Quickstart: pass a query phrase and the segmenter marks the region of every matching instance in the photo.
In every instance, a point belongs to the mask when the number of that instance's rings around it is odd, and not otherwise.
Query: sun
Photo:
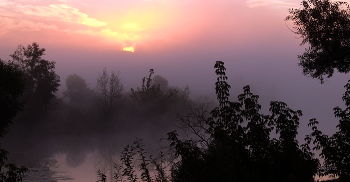
[[[130,52],[134,52],[134,48],[132,47],[125,47],[124,46],[123,51]]]

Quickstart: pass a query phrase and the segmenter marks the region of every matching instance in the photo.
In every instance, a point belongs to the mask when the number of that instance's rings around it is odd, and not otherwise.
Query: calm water
[[[55,156],[54,155],[54,159],[58,162],[56,166],[48,168],[47,167],[43,168],[29,168],[29,170],[26,174],[23,181],[26,182],[83,182],[94,182],[98,179],[96,173],[99,167],[96,163],[95,154],[90,154],[86,157],[86,161],[82,164],[76,167],[70,167],[65,163],[66,158],[66,154],[60,154]]]

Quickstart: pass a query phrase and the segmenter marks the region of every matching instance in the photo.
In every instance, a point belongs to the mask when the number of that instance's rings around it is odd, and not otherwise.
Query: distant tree
[[[136,90],[132,88],[131,89],[131,98],[135,101],[140,103],[144,103],[149,102],[153,100],[159,99],[163,93],[162,92],[159,84],[152,84],[153,80],[152,75],[154,74],[154,70],[150,68],[149,75],[143,78],[142,79],[142,85],[140,89],[138,86]]]
[[[188,108],[183,106],[188,106],[192,103],[189,98],[190,91],[187,85],[184,90],[180,89],[176,87],[169,87],[168,82],[164,77],[157,75],[153,77],[154,73],[154,69],[150,69],[148,76],[142,78],[142,86],[135,89],[131,88],[131,93],[130,95],[132,104],[139,109],[145,109],[145,114],[154,114],[150,112],[155,110],[159,113],[165,113],[175,111],[175,113]]]
[[[69,103],[76,105],[82,106],[87,105],[92,101],[94,94],[93,90],[89,89],[87,85],[85,80],[80,76],[76,74],[72,74],[74,75],[69,75],[66,79],[66,84],[67,90],[63,93],[65,97],[69,99]]]
[[[26,47],[19,45],[16,51],[11,55],[13,62],[19,66],[24,73],[24,76],[26,81],[25,85],[25,89],[23,97],[25,102],[25,110],[27,113],[31,113],[35,112],[35,115],[31,114],[33,117],[38,114],[38,109],[42,113],[49,108],[50,103],[55,97],[55,95],[58,90],[60,79],[58,75],[54,72],[55,66],[55,62],[42,59],[46,48],[40,48],[38,44],[34,42]]]
[[[103,111],[104,114],[109,115],[117,106],[121,104],[123,91],[124,88],[120,78],[119,73],[112,72],[110,76],[108,74],[105,68],[104,68],[102,73],[103,74],[98,77],[95,92],[95,96],[96,94],[98,104],[102,107]]]
[[[155,75],[152,81],[152,85],[159,86],[160,90],[165,93],[166,91],[167,93],[168,87],[168,80],[163,77],[159,75]]]
[[[350,69],[350,12],[349,5],[345,2],[325,0],[303,0],[301,9],[289,9],[290,15],[286,17],[286,20],[292,21],[294,25],[292,31],[303,39],[301,45],[307,44],[308,46],[303,55],[299,55],[298,57],[300,61],[299,66],[303,67],[303,74],[319,79],[323,84],[324,76],[331,77],[336,69],[341,73],[348,73]]]

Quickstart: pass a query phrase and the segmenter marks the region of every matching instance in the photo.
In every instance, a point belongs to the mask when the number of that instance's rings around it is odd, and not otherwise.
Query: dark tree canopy
[[[34,42],[26,47],[20,45],[14,53],[10,55],[13,59],[13,62],[18,65],[24,73],[25,78],[26,82],[25,85],[24,98],[26,109],[24,110],[33,109],[41,109],[46,108],[50,105],[51,100],[55,98],[55,95],[58,90],[60,79],[58,75],[54,72],[55,66],[55,62],[42,59],[46,48],[40,48],[38,44]]]
[[[24,90],[25,82],[22,71],[17,65],[12,62],[6,62],[0,59],[0,137],[3,137],[8,131],[9,125],[12,124],[14,118],[19,112],[23,107],[22,94]],[[0,143],[0,181],[13,182],[17,182],[21,181],[24,174],[28,169],[22,166],[18,167],[14,164],[5,164],[7,157],[8,152],[2,148]]]
[[[330,136],[326,135],[319,131],[317,127],[318,121],[315,119],[311,119],[309,124],[312,128],[313,132],[306,137],[309,143],[312,141],[315,145],[315,149],[322,151],[320,155],[324,160],[323,166],[320,171],[320,176],[330,175],[338,177],[340,181],[350,181],[350,79],[345,86],[346,90],[342,98],[346,106],[345,110],[338,107],[333,108],[335,117],[339,118],[339,123],[336,127],[340,130],[334,134]]]
[[[333,74],[335,69],[342,73],[348,73],[350,69],[350,10],[348,4],[345,2],[333,2],[329,0],[305,0],[301,3],[302,9],[289,9],[290,15],[286,17],[286,19],[292,21],[294,25],[293,28],[294,33],[298,35],[303,39],[301,45],[307,44],[308,46],[303,55],[299,55],[298,57],[300,61],[299,66],[303,67],[303,74],[319,79],[323,84],[324,77],[331,77]]]
[[[24,90],[25,83],[23,73],[17,65],[10,62],[6,62],[0,59],[0,116],[0,137],[2,137],[6,132],[13,119],[23,107],[22,94]]]
[[[146,181],[163,181],[182,182],[228,182],[313,182],[319,166],[319,161],[310,150],[309,143],[300,145],[296,138],[298,133],[299,118],[303,113],[299,110],[292,110],[283,102],[274,101],[270,102],[270,115],[260,114],[261,106],[258,102],[259,96],[251,93],[249,85],[243,88],[243,93],[238,96],[238,102],[229,101],[230,91],[230,86],[227,81],[226,70],[222,61],[216,61],[215,68],[218,76],[215,89],[219,106],[213,109],[208,116],[202,107],[190,109],[187,115],[179,115],[179,119],[189,131],[184,139],[181,139],[176,131],[168,132],[168,147],[165,155],[168,173],[164,173],[162,150],[157,161],[145,156],[142,143],[138,142],[131,146],[126,146],[121,156],[121,165],[115,165],[116,174],[115,179],[120,180],[127,178],[127,181],[135,181],[139,179]],[[147,84],[154,70],[150,70],[150,76],[145,78],[143,88],[133,92],[146,92],[152,83]],[[106,180],[102,173],[98,171],[98,178],[102,181]],[[150,170],[152,163],[156,169],[152,176]],[[135,171],[141,171],[141,178]]]
[[[297,181],[310,182],[314,181],[313,176],[316,174],[319,163],[310,150],[308,144],[299,145],[296,137],[298,132],[299,118],[303,113],[299,110],[295,111],[289,108],[286,103],[275,101],[271,102],[270,107],[271,114],[267,115],[259,113],[261,107],[258,103],[259,96],[251,93],[249,86],[244,87],[244,92],[238,96],[238,102],[233,102],[229,101],[229,92],[230,86],[227,82],[228,78],[225,73],[224,62],[218,61],[215,66],[218,77],[216,84],[216,94],[220,105],[212,110],[211,115],[206,121],[207,126],[203,127],[196,124],[200,117],[196,116],[191,126],[194,131],[199,131],[193,128],[200,128],[204,129],[208,137],[205,142],[207,144],[202,147],[194,139],[186,140],[179,140],[176,132],[172,132],[168,134],[170,145],[174,150],[175,155],[181,159],[172,166],[172,181],[204,181],[271,182],[293,182]],[[278,138],[271,138],[271,131],[276,131]],[[191,116],[181,118],[187,121]],[[204,135],[199,135],[201,141]]]

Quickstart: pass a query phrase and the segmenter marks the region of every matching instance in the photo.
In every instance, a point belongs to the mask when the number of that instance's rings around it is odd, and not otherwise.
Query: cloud
[[[88,16],[88,14],[82,12],[77,8],[71,6],[62,2],[67,2],[69,1],[59,0],[60,4],[36,5],[26,4],[27,1],[12,1],[2,0],[0,3],[0,16],[11,16],[13,17],[26,16],[25,19],[32,18],[30,19],[36,18],[40,18],[40,20],[50,20],[63,22],[68,23],[72,23],[84,25],[88,26],[97,27],[106,26],[107,23]],[[30,2],[33,3],[33,1]]]
[[[0,36],[1,40],[15,41],[19,41],[18,35],[23,35],[20,41],[28,40],[43,41],[51,41],[53,42],[66,41],[71,39],[80,41],[84,39],[89,40],[103,39],[108,41],[108,38],[115,40],[120,39],[123,37],[131,37],[131,35],[126,35],[108,30],[107,23],[91,17],[86,13],[82,12],[72,0],[63,1],[65,0],[37,1],[15,0],[0,0]],[[63,4],[66,2],[71,4]]]
[[[65,22],[81,24],[89,26],[98,27],[107,25],[107,23],[93,18],[91,18],[86,14],[79,11],[79,9],[70,6],[66,4],[52,4],[48,6],[21,5],[16,5],[15,7],[15,11],[27,15],[37,16],[50,20],[56,20]]]
[[[278,6],[287,7],[291,7],[293,6],[294,8],[295,4],[293,3],[289,3],[285,1],[279,0],[249,0],[245,3],[249,6],[247,7],[254,8],[264,6]]]
[[[28,31],[26,32],[35,31],[39,31],[44,29],[49,30],[54,30],[58,31],[57,26],[53,25],[47,25],[43,23],[38,23],[30,21],[24,20],[19,20],[7,17],[0,17],[0,26],[2,27],[0,30],[0,35],[3,35],[13,31]]]

